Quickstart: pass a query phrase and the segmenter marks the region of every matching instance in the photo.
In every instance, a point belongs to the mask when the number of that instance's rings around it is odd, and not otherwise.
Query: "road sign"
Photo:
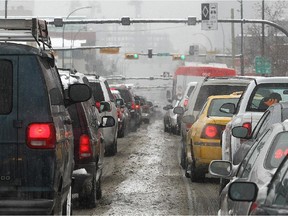
[[[160,56],[170,56],[172,54],[168,53],[158,53],[155,55]]]
[[[256,74],[271,74],[271,65],[270,61],[266,58],[261,56],[256,56],[255,59],[255,70]]]
[[[218,4],[216,3],[202,3],[201,6],[201,26],[202,30],[217,30],[218,28]]]

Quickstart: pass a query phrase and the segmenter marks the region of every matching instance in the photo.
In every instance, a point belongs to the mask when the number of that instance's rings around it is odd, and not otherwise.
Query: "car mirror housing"
[[[92,91],[90,87],[88,85],[79,83],[77,83],[75,84],[69,85],[68,90],[68,100],[73,103],[83,102],[88,100],[90,99],[92,95]]]
[[[231,114],[235,114],[236,109],[235,104],[231,103],[226,103],[222,105],[219,110],[224,113]]]
[[[234,182],[229,185],[228,194],[229,198],[234,201],[238,201],[253,202],[256,200],[258,192],[258,186],[253,182]]]
[[[195,117],[192,115],[187,115],[182,117],[182,122],[188,124],[193,124],[195,121]]]
[[[183,107],[179,106],[178,106],[173,109],[173,113],[176,114],[182,115],[184,112],[184,111]]]
[[[209,173],[214,176],[218,177],[222,177],[226,178],[231,176],[232,174],[232,163],[230,161],[216,160],[212,160],[209,165]]]
[[[116,105],[122,107],[125,105],[124,100],[120,98],[119,98],[117,99],[116,100]]]
[[[245,127],[241,126],[237,126],[237,127],[232,128],[232,135],[237,138],[247,138],[245,139],[249,138],[249,129]]]
[[[103,116],[101,120],[100,128],[101,126],[101,128],[112,127],[115,125],[115,119],[111,116]]]

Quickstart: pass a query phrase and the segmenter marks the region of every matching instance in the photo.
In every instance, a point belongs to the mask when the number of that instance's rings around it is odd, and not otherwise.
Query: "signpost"
[[[201,26],[202,30],[217,30],[218,28],[218,4],[216,3],[202,3],[201,6],[201,18],[202,16]]]
[[[255,59],[255,70],[256,74],[271,74],[271,65],[270,61],[266,58],[261,56],[256,56]]]

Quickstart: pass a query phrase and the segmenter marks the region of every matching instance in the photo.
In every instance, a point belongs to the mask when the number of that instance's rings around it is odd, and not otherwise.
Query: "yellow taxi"
[[[191,181],[196,182],[204,179],[205,175],[208,171],[208,167],[211,160],[221,159],[222,155],[220,140],[222,132],[225,128],[226,124],[231,120],[233,114],[230,114],[221,108],[222,105],[226,103],[234,103],[236,106],[242,93],[243,92],[236,92],[229,95],[221,95],[211,96],[207,98],[207,100],[197,118],[188,132],[187,137],[187,143],[190,143],[191,160],[191,164],[186,168],[189,168]]]

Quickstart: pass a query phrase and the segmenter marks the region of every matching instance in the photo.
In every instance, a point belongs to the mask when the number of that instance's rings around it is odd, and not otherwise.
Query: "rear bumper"
[[[18,200],[12,199],[14,200],[0,200],[0,214],[3,215],[8,215],[12,214],[17,215],[24,215],[22,214],[29,215],[47,215],[51,214],[54,206],[54,201],[52,200],[38,199],[40,200],[35,199],[31,200]]]
[[[208,167],[211,161],[214,160],[221,160],[222,156],[222,151],[220,145],[219,147],[219,143],[215,143],[215,146],[211,146],[211,142],[209,145],[210,146],[204,145],[193,145],[194,159],[195,157],[196,162],[196,166],[199,166]]]

